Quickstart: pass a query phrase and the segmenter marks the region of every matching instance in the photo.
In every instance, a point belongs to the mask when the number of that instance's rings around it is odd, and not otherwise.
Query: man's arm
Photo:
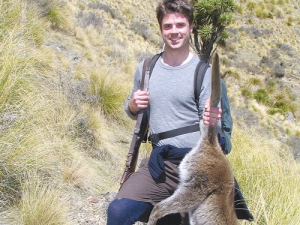
[[[145,91],[137,90],[138,91],[134,92],[132,98],[129,99],[128,104],[128,109],[130,112],[130,113],[134,115],[137,114],[138,111],[147,107],[148,106],[149,98],[150,100],[149,92]]]
[[[132,119],[136,120],[137,118],[138,111],[147,107],[149,100],[149,92],[145,91],[142,91],[138,88],[140,88],[141,78],[143,63],[140,63],[135,73],[134,78],[134,84],[131,93],[125,102],[124,107],[124,109],[128,116]]]

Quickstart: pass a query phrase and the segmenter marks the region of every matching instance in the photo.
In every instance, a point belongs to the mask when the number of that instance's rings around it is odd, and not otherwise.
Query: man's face
[[[173,49],[173,50],[177,49],[188,48],[189,44],[190,35],[192,31],[192,25],[190,25],[187,18],[181,13],[167,13],[163,18],[161,26],[161,32],[163,40],[165,44],[165,48],[168,49]]]

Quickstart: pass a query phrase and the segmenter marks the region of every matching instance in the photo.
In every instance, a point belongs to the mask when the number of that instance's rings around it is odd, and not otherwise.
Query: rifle
[[[120,184],[121,186],[131,173],[135,172],[138,156],[140,146],[144,139],[147,133],[148,127],[147,108],[144,109],[140,110],[138,113],[137,120],[135,125],[134,132],[130,147],[127,155],[127,159],[125,165],[124,172],[121,179]],[[140,90],[147,90],[148,88],[149,79],[150,73],[150,58],[146,58],[144,62],[140,87]]]

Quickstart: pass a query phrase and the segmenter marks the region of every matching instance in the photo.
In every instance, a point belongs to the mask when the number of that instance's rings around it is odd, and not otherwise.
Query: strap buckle
[[[153,134],[155,133],[149,135],[149,141],[153,143],[155,143],[159,142],[159,134]]]

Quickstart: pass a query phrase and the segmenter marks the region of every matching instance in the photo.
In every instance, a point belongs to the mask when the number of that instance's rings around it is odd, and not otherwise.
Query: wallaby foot
[[[197,197],[193,198],[186,198],[187,194],[191,195],[190,194],[190,190],[183,188],[178,188],[171,197],[170,197],[155,205],[150,215],[147,225],[155,225],[158,219],[159,219],[169,214],[176,213],[184,213],[194,209],[198,207],[198,206],[201,202],[201,196],[197,196],[198,201],[190,201],[190,199],[194,199]]]

